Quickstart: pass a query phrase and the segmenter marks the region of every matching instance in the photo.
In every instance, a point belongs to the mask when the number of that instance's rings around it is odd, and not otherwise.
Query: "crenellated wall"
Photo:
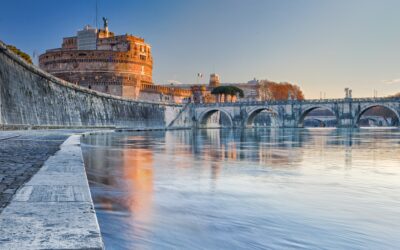
[[[7,49],[4,44],[0,42],[0,128],[58,127],[121,127],[137,129],[187,128],[191,126],[191,110],[180,105],[135,101],[101,93],[80,87],[57,78],[41,70],[37,67],[26,63]]]

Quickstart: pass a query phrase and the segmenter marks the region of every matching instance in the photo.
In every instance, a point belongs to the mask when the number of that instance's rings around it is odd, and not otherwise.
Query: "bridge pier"
[[[342,128],[350,128],[355,127],[357,126],[353,124],[353,118],[339,118],[338,122],[337,123],[337,127]]]

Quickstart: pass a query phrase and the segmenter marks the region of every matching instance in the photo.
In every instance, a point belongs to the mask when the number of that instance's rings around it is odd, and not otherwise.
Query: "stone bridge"
[[[309,113],[314,110],[319,108],[328,110],[332,112],[336,118],[338,127],[358,127],[362,115],[368,110],[374,107],[384,107],[392,111],[398,119],[394,119],[392,126],[399,126],[400,114],[400,98],[346,98],[344,99],[333,99],[311,100],[295,101],[297,100],[279,101],[255,102],[210,103],[202,104],[193,104],[192,107],[194,125],[199,128],[217,127],[218,125],[215,120],[213,124],[212,119],[219,113],[227,121],[229,127],[252,127],[255,118],[260,112],[265,111],[269,112],[273,121],[273,126],[280,127],[303,127],[304,120]]]
[[[360,120],[360,124],[361,124],[363,120],[369,124],[373,125],[374,126],[389,126],[394,125],[396,121],[393,121],[391,117],[387,117],[375,115],[363,115],[361,119]],[[314,121],[318,123],[321,127],[329,126],[329,124],[336,123],[336,118],[334,115],[330,116],[322,116],[310,115],[306,117],[304,121]]]

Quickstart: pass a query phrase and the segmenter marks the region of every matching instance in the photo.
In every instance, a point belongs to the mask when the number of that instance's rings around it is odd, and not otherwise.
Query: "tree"
[[[304,100],[304,95],[302,91],[299,87],[299,86],[286,82],[279,83],[270,81],[268,80],[261,80],[259,84],[259,86],[258,93],[262,101],[263,100],[286,100],[290,98],[288,97],[299,100]]]
[[[31,57],[29,55],[15,47],[16,46],[11,45],[7,45],[7,48],[20,57],[27,62],[31,64],[33,64]]]
[[[259,84],[258,94],[261,101],[265,101],[272,100],[273,98],[271,91],[269,87],[269,81],[265,80],[261,80]]]
[[[214,88],[211,92],[211,94],[218,95],[228,95],[233,96],[240,95],[238,96],[242,98],[244,97],[244,93],[243,90],[235,86],[221,86]]]
[[[398,93],[397,93],[393,95],[388,96],[388,97],[395,98],[400,98],[400,92]]]

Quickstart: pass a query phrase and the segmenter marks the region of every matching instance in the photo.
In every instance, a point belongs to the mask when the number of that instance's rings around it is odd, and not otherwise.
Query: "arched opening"
[[[388,107],[381,105],[376,105],[365,108],[360,113],[357,117],[355,124],[358,127],[395,127],[399,126],[399,116],[397,112]]]
[[[225,111],[218,109],[213,109],[211,110],[206,111],[200,116],[199,121],[199,127],[202,128],[218,128],[233,127],[233,123],[231,118],[229,114]]]
[[[311,117],[306,117],[306,118],[303,123],[303,126],[306,127],[327,127],[328,123],[327,125],[328,122],[318,118],[314,118],[313,116],[309,116]]]
[[[260,109],[253,110],[249,115],[246,121],[245,122],[245,126],[248,127],[277,127],[279,126],[278,121],[278,116],[275,112],[270,109],[266,108],[258,108]]]
[[[300,117],[298,124],[299,127],[336,127],[338,124],[337,116],[336,115],[331,109],[323,107],[314,107],[305,111]]]

